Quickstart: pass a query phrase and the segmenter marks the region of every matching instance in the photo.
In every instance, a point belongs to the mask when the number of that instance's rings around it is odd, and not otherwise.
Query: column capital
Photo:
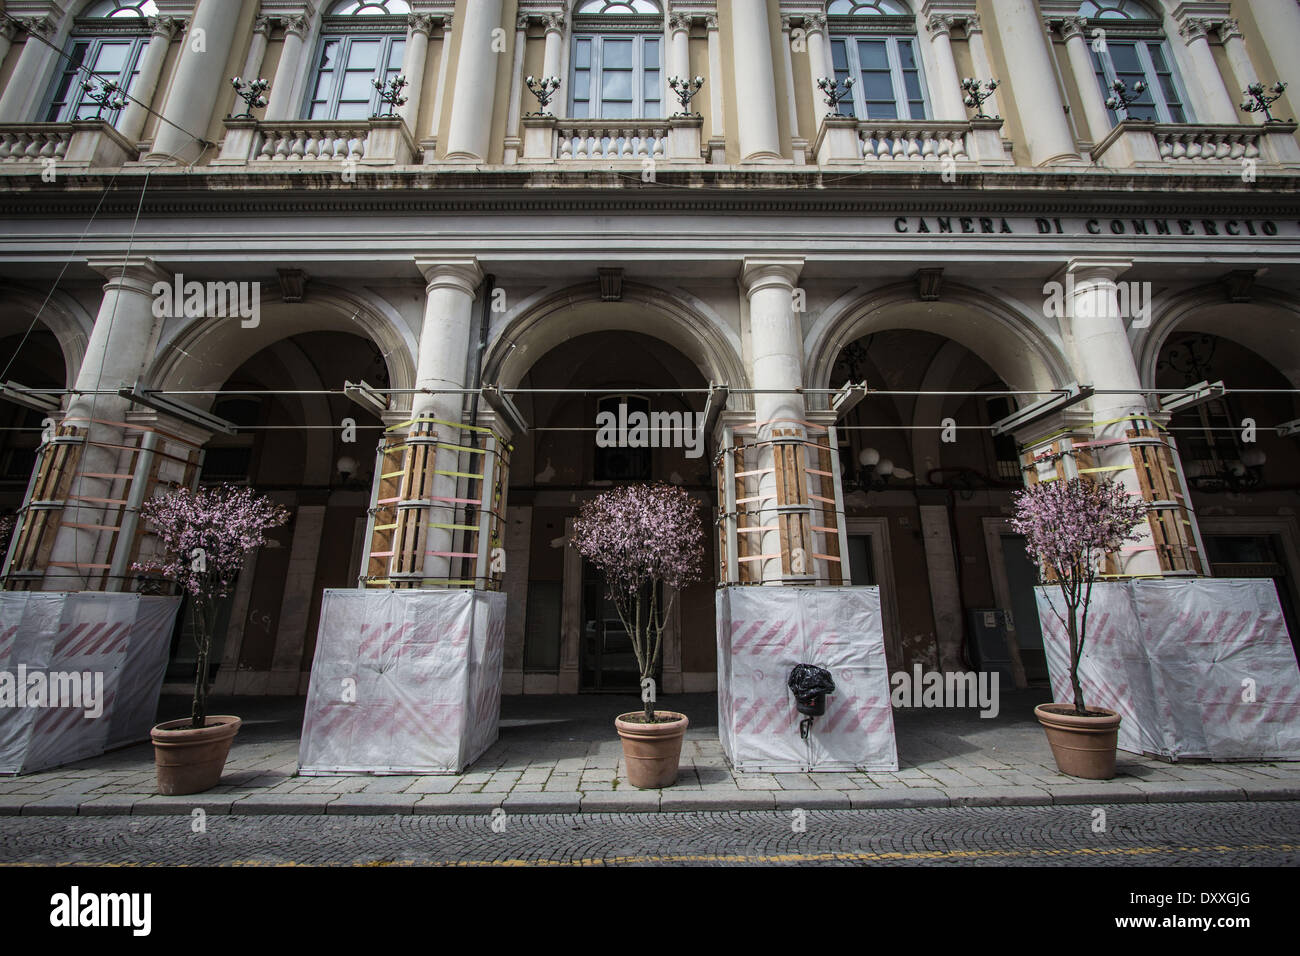
[[[1211,21],[1205,18],[1193,17],[1185,17],[1179,26],[1179,33],[1183,38],[1186,44],[1190,45],[1197,40],[1208,40],[1208,33],[1211,27]]]
[[[532,18],[532,14],[525,12],[519,12],[516,18],[516,30],[521,32],[527,29]]]
[[[1060,22],[1060,28],[1063,38],[1067,41],[1077,38],[1083,40],[1087,38],[1088,21],[1086,17],[1073,16],[1063,18]]]
[[[431,34],[433,27],[433,16],[429,14],[412,13],[407,16],[408,33],[412,34],[419,33],[423,33],[427,36]]]
[[[669,16],[668,21],[669,27],[672,32],[676,32],[689,31],[691,24],[691,15],[680,11],[674,11]]]
[[[305,40],[310,30],[310,22],[307,17],[300,15],[285,17],[281,19],[286,35],[291,34]]]
[[[707,31],[716,32],[719,28],[718,16],[715,14],[709,14],[705,16],[705,25]]]
[[[18,31],[18,27],[13,20],[4,20],[0,22],[0,39],[11,41],[15,38]]]
[[[541,16],[544,33],[554,33],[563,34],[566,24],[566,18],[564,14],[559,12],[551,12]]]
[[[128,255],[90,259],[86,260],[86,265],[106,278],[105,289],[125,287],[130,287],[137,291],[152,295],[152,287],[157,282],[171,283],[173,278],[172,274],[158,266],[151,257],[140,255]]]
[[[264,15],[258,15],[254,21],[252,31],[254,35],[262,35],[268,38],[274,26],[272,17]]]
[[[747,257],[742,260],[740,275],[740,283],[747,296],[752,297],[754,293],[762,289],[777,286],[790,290],[794,288],[805,262],[804,258],[771,258]]]
[[[982,33],[982,25],[979,15],[974,13],[964,15],[964,29],[968,38],[973,35]]]
[[[483,271],[476,257],[470,256],[427,257],[417,256],[413,260],[427,281],[426,291],[430,292],[438,288],[454,288],[473,298],[483,275]]]
[[[806,31],[811,32],[824,32],[827,25],[827,18],[826,14],[818,12],[818,13],[805,14],[803,18],[803,26]]]
[[[1226,43],[1231,39],[1242,40],[1243,36],[1239,22],[1236,18],[1225,18],[1217,24],[1217,31],[1222,42]]]
[[[55,32],[56,22],[49,16],[34,16],[21,18],[19,22],[25,33],[43,36],[48,38]]]
[[[939,14],[931,14],[926,21],[926,30],[933,36],[943,35],[950,37],[956,19],[953,15]]]
[[[444,35],[449,35],[453,32],[454,24],[454,17],[452,13],[447,13],[442,16],[441,24]]]
[[[780,18],[782,32],[788,34],[792,28],[792,21],[793,17],[789,14],[782,14]]]
[[[1132,259],[1092,257],[1076,257],[1068,260],[1062,269],[1057,273],[1056,277],[1069,276],[1075,281],[1105,281],[1114,282],[1122,274],[1132,268],[1134,263]]]

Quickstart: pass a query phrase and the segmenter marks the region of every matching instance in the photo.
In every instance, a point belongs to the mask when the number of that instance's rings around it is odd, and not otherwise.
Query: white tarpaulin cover
[[[498,735],[506,594],[472,590],[429,590],[327,589],[324,596],[300,746],[299,764],[301,773],[459,773],[496,741]]]
[[[180,598],[121,593],[0,591],[0,672],[16,683],[21,667],[26,686],[17,686],[14,702],[0,696],[0,773],[27,773],[98,755],[106,750],[148,739],[155,717]],[[102,674],[102,714],[88,718],[90,706],[84,698],[71,706],[52,706],[76,700],[72,695],[72,674],[80,678],[81,690],[95,694]],[[38,681],[48,687],[43,706],[35,696]]]
[[[724,587],[717,592],[719,731],[726,757],[739,772],[788,772],[898,769],[879,595],[877,587],[735,587]],[[799,736],[800,715],[786,682],[792,668],[799,663],[816,664],[830,671],[837,689],[827,697],[826,713],[815,719],[807,741]]]
[[[1249,759],[1300,759],[1300,673],[1274,585],[1269,579],[1149,580],[1098,583],[1094,586],[1079,672],[1086,705],[1108,708],[1120,713],[1119,747],[1127,751],[1174,758]],[[1036,596],[1055,701],[1071,702],[1068,637],[1064,626],[1047,602],[1065,614],[1059,587],[1038,587]]]

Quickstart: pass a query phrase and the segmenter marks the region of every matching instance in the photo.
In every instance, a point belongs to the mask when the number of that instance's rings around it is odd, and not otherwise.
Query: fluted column
[[[781,15],[781,44],[789,129],[793,154],[796,164],[804,164],[807,140],[802,137],[799,125],[799,115],[794,78],[791,44],[791,16]]]
[[[1071,277],[1075,283],[1067,321],[1075,346],[1079,378],[1099,391],[1119,391],[1115,394],[1098,394],[1092,399],[1093,431],[1096,442],[1125,438],[1127,431],[1143,427],[1141,422],[1127,420],[1131,416],[1146,418],[1149,413],[1144,396],[1140,392],[1141,382],[1120,308],[1117,277],[1132,266],[1131,260],[1074,259],[1068,264],[1064,274],[1067,284]],[[1112,477],[1131,493],[1144,497],[1133,464],[1133,456],[1127,443],[1096,446],[1093,456],[1097,466],[1106,470],[1098,474]],[[1153,550],[1136,550],[1120,570],[1130,574],[1160,573],[1160,558]],[[1149,545],[1152,541],[1148,530],[1137,546]]]
[[[265,116],[267,121],[295,119],[294,88],[300,72],[305,40],[310,29],[310,21],[304,16],[292,16],[284,19],[285,38],[271,89]]]
[[[1109,134],[1111,127],[1110,117],[1097,82],[1094,65],[1086,38],[1088,23],[1087,18],[1069,17],[1063,21],[1062,28],[1072,72],[1082,100],[1091,141],[1097,144]]]
[[[1010,76],[1006,102],[1016,108],[1032,164],[1039,165],[1078,159],[1077,148],[1067,119],[1045,30],[1033,0],[1000,0],[992,9]]]
[[[9,123],[28,122],[45,118],[33,116],[35,98],[38,94],[33,79],[47,75],[46,66],[49,60],[56,55],[54,51],[40,41],[39,36],[51,41],[55,33],[56,24],[47,17],[30,17],[21,19],[25,40],[14,69],[0,99],[0,122]]]
[[[493,103],[495,99],[496,55],[492,49],[492,31],[500,26],[503,0],[477,0],[466,5],[464,26],[461,33],[451,106],[451,113],[444,160],[479,163],[486,161],[489,149]]]
[[[926,22],[926,28],[930,36],[933,63],[936,74],[930,88],[935,109],[935,119],[946,120],[964,120],[967,114],[961,101],[961,86],[951,45],[951,31],[955,20],[953,16],[936,14],[929,17]]]
[[[819,79],[834,79],[826,32],[827,19],[823,13],[805,16],[803,25],[805,30],[809,65],[810,83],[814,104],[814,117],[819,127],[823,118],[830,113],[831,109],[818,87]]]
[[[782,159],[775,94],[775,74],[770,43],[767,6],[764,0],[732,0],[732,15],[731,19],[735,81],[737,93],[737,115],[740,163]]]
[[[1208,42],[1208,23],[1205,19],[1188,17],[1180,24],[1179,31],[1187,46],[1188,56],[1193,66],[1193,81],[1202,93],[1197,111],[1199,119],[1213,123],[1233,124],[1238,122],[1235,102],[1228,92]]]
[[[740,283],[748,301],[751,376],[757,390],[780,390],[765,394],[761,391],[754,396],[757,437],[761,440],[769,438],[773,427],[805,433],[801,424],[806,418],[803,396],[794,390],[802,386],[802,336],[799,318],[793,308],[794,289],[803,265],[803,259],[745,258],[742,264]],[[770,470],[759,479],[760,525],[776,528],[778,522],[776,478],[771,448],[765,448],[760,456],[757,468]],[[783,576],[782,561],[778,556],[761,562],[763,582],[780,580]],[[763,532],[763,554],[781,555],[779,531]]]
[[[997,79],[993,74],[992,64],[987,52],[980,17],[974,13],[965,17],[965,28],[971,57],[977,80],[988,80]],[[988,115],[997,116],[1002,114],[998,105],[998,94],[995,92],[986,102],[985,111]]]
[[[431,258],[417,257],[415,261],[426,280],[426,302],[417,360],[416,389],[461,389],[465,387],[466,356],[469,352],[474,297],[483,274],[476,257],[451,257]],[[437,419],[446,422],[461,422],[464,395],[455,393],[430,395],[416,393],[412,405],[412,417]],[[424,578],[445,578],[450,576],[450,558],[425,555]],[[429,528],[426,551],[451,551],[452,535],[449,529]],[[445,475],[434,475],[434,497],[456,498],[456,478]],[[434,430],[452,443],[460,443],[461,433],[443,426],[434,426]],[[438,518],[441,523],[455,523],[449,519]]]
[[[399,109],[399,114],[404,118],[410,131],[416,129],[419,114],[426,67],[429,38],[433,23],[432,16],[424,14],[412,14],[408,16],[408,27],[401,73],[407,78],[408,85],[404,91],[408,101]]]
[[[129,402],[115,394],[94,394],[102,390],[114,392],[123,384],[132,384],[140,378],[153,352],[153,342],[164,318],[154,316],[154,282],[172,280],[147,257],[133,256],[123,259],[93,261],[88,264],[106,278],[101,303],[76,380],[74,395],[65,417],[80,429],[88,429],[87,439],[98,443],[84,445],[69,491],[68,500],[82,502],[65,507],[49,559],[51,567],[43,585],[44,590],[78,590],[88,588],[92,575],[83,574],[85,565],[108,565],[114,534],[94,527],[115,524],[104,506],[95,502],[115,499],[113,478],[89,475],[109,476],[120,473],[118,446],[123,445],[123,430],[109,423],[125,421]]]
[[[257,16],[254,21],[252,36],[243,71],[240,75],[246,79],[255,79],[260,78],[261,69],[264,62],[270,34],[274,24],[269,16]]]
[[[231,15],[229,6],[219,0],[198,0],[182,49],[162,114],[167,122],[160,121],[148,159],[159,161],[194,162],[205,149],[194,137],[203,137],[213,114],[218,97],[228,90],[229,79],[223,75],[232,46],[238,18]]]
[[[561,87],[551,102],[542,112],[557,116],[563,116],[565,112],[563,105],[568,99],[567,78],[563,76],[561,67],[565,21],[564,15],[551,13],[543,16],[544,28],[543,77],[555,76],[561,79]]]
[[[1245,89],[1258,81],[1258,76],[1246,50],[1238,21],[1234,18],[1227,18],[1218,25],[1218,31],[1233,74],[1236,95],[1234,99],[1244,98]],[[1263,123],[1265,118],[1262,112],[1250,114],[1256,122]]]
[[[154,98],[162,67],[178,24],[173,18],[159,17],[150,19],[151,36],[142,56],[138,74],[129,92],[132,98],[123,111],[116,128],[128,142],[134,144],[141,134]]]

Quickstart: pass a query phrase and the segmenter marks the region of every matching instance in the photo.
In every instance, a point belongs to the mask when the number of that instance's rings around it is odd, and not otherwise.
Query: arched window
[[[322,23],[322,34],[314,72],[304,110],[307,119],[361,120],[379,114],[381,102],[373,82],[386,84],[401,72],[406,36],[406,16],[411,10],[406,0],[342,0],[330,8]]]
[[[852,95],[839,104],[839,114],[874,119],[925,119],[930,117],[928,99],[915,36],[915,21],[903,0],[832,0],[828,7],[831,56],[835,77],[842,87],[846,80],[853,78]]]
[[[100,0],[91,4],[76,20],[50,96],[45,122],[62,122],[99,116],[111,124],[117,120],[120,110],[101,109],[89,96],[84,84],[90,82],[98,89],[110,81],[128,93],[137,74],[142,51],[149,41],[148,17],[158,15],[154,0]]]
[[[1129,91],[1134,91],[1139,80],[1146,88],[1127,110],[1129,118],[1168,123],[1183,123],[1189,120],[1186,96],[1166,42],[1159,13],[1149,6],[1136,0],[1085,0],[1077,12],[1104,31],[1104,43],[1095,42],[1091,44],[1094,69],[1104,97],[1111,96],[1115,81],[1122,81]],[[1118,122],[1119,116],[1111,110],[1112,124]]]
[[[574,31],[569,80],[570,117],[598,119],[657,118],[663,116],[663,9],[656,0],[586,0],[577,5],[574,15]]]

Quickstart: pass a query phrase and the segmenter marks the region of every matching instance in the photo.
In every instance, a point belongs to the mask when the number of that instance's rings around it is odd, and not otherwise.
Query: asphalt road
[[[153,865],[299,864],[384,865],[805,865],[810,864],[956,866],[1294,866],[1300,863],[1300,803],[1280,802],[1086,806],[956,808],[843,811],[769,811],[519,815],[241,816],[60,817],[0,817],[0,865],[104,864]]]

